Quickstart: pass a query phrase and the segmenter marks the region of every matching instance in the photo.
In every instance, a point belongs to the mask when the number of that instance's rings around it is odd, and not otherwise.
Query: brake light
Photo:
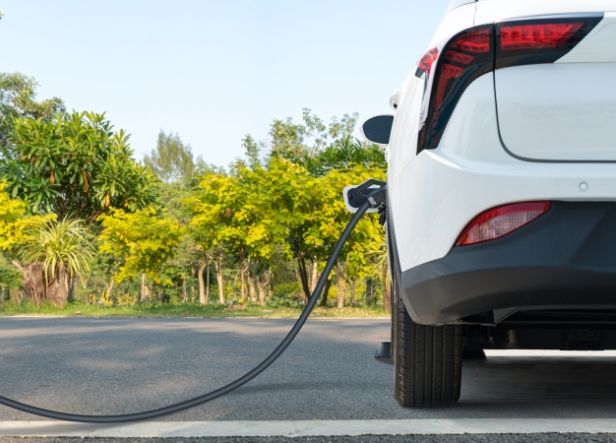
[[[505,23],[496,25],[495,37],[497,42],[496,46],[495,69],[511,66],[544,63],[552,63],[564,56],[584,38],[595,26],[601,20],[602,16],[588,16],[584,17],[535,19]]]
[[[578,30],[584,26],[584,23],[578,22],[574,23],[552,23],[517,25],[505,25],[500,28],[500,50],[506,50],[535,49],[552,48],[556,48],[567,44]]]
[[[504,205],[486,211],[475,217],[464,229],[456,242],[456,246],[464,246],[488,241],[503,237],[519,229],[547,212],[550,207],[550,202],[542,201],[540,202],[527,202]]]
[[[430,83],[426,90],[431,92],[429,101],[424,99],[422,114],[423,123],[420,133],[419,144],[420,150],[434,148],[438,145],[445,126],[460,96],[466,87],[477,77],[493,69],[492,30],[492,24],[463,31],[447,43],[441,52],[433,77],[429,75],[426,81]],[[431,56],[440,54],[437,50],[431,50],[420,60],[420,66],[427,57],[431,60],[430,69],[435,61]],[[418,68],[416,75],[421,72]]]
[[[437,148],[446,126],[464,90],[478,77],[499,68],[529,64],[552,63],[562,57],[583,39],[602,19],[603,15],[585,15],[580,17],[530,19],[476,27],[457,34],[441,48],[433,48],[420,59],[415,75],[420,78],[425,74],[425,87],[421,113],[421,125],[419,133],[417,151]]]

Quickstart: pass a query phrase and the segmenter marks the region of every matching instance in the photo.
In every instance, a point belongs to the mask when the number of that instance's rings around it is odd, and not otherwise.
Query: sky
[[[225,166],[243,154],[241,139],[248,133],[267,143],[269,126],[275,118],[299,118],[303,108],[309,108],[325,120],[357,111],[363,119],[381,113],[389,113],[388,99],[424,52],[431,37],[446,10],[447,0],[37,0],[0,0],[0,10],[5,14],[0,23],[0,72],[22,72],[39,82],[38,98],[61,97],[69,109],[105,112],[114,125],[129,132],[136,158],[141,158],[155,147],[159,130],[176,133],[207,163]]]

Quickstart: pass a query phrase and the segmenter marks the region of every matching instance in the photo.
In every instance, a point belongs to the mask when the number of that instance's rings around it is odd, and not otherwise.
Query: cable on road
[[[357,210],[343,231],[334,248],[319,279],[317,284],[301,314],[287,334],[273,351],[260,363],[251,370],[239,378],[217,389],[187,400],[156,409],[133,413],[113,415],[90,415],[71,413],[48,409],[27,404],[0,395],[0,404],[24,412],[48,418],[67,421],[93,423],[119,423],[146,420],[175,413],[207,403],[234,391],[252,380],[264,371],[279,358],[297,336],[315,307],[330,274],[339,256],[346,241],[359,221],[369,209],[377,209],[382,210],[384,206],[385,185],[383,182],[379,189],[358,186],[357,189],[365,189],[361,206],[356,206]]]

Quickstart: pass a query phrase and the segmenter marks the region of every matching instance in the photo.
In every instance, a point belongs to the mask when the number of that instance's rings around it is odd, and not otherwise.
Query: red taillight
[[[426,53],[420,60],[417,67],[416,74],[414,74],[418,77],[425,73],[429,76],[432,66],[437,59],[439,53],[438,49],[434,48]]]
[[[575,17],[535,18],[475,27],[458,34],[440,48],[431,49],[420,59],[415,75],[420,78],[425,74],[425,92],[421,113],[421,128],[419,132],[417,151],[436,148],[463,92],[475,79],[494,70],[511,66],[554,62],[562,57],[583,39],[602,19],[602,15],[586,15]]]
[[[568,44],[578,31],[584,26],[584,22],[574,22],[572,23],[546,23],[534,24],[512,25],[503,25],[500,29],[500,50],[506,50],[543,49],[549,49],[561,47]]]
[[[490,26],[467,31],[461,34],[449,44],[450,48],[477,54],[484,54],[490,52],[491,30]]]
[[[482,29],[471,30],[463,33],[449,43],[445,51],[439,65],[439,75],[437,80],[435,98],[433,103],[435,112],[439,113],[447,96],[452,90],[455,84],[455,80],[459,79],[464,73],[467,68],[472,66],[478,62],[483,62],[487,53],[491,61],[490,47],[491,37],[489,28],[480,28]]]
[[[430,93],[430,100],[424,101],[424,108],[422,112],[424,120],[420,135],[419,145],[420,149],[436,147],[442,134],[442,130],[455,106],[457,100],[467,85],[479,76],[493,69],[492,31],[493,25],[487,25],[467,30],[459,34],[446,44],[441,52],[435,70],[433,64],[440,53],[435,49],[431,50],[421,59],[416,73],[418,77],[424,72],[434,71],[434,76],[428,75],[427,81],[431,84],[427,89]],[[419,69],[429,61],[430,69]]]
[[[536,219],[548,211],[550,207],[550,202],[541,201],[543,202],[527,202],[511,204],[497,207],[484,212],[474,218],[464,229],[456,242],[456,246],[464,246],[496,239],[511,233]]]
[[[589,16],[585,17],[557,18],[532,19],[496,24],[495,29],[496,49],[495,54],[495,69],[531,64],[553,63],[565,55],[583,39],[597,24],[601,20],[602,16]]]

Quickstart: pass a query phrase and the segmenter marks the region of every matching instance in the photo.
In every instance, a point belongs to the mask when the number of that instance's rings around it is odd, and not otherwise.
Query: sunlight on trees
[[[257,141],[249,134],[241,141],[246,154],[227,168],[215,167],[193,157],[191,150],[177,135],[161,131],[155,146],[142,165],[134,160],[127,132],[114,128],[104,114],[66,111],[60,98],[36,101],[36,81],[20,74],[0,74],[0,233],[0,302],[48,302],[60,306],[73,300],[110,306],[138,303],[180,303],[297,306],[305,304],[334,245],[349,218],[341,196],[343,187],[372,178],[385,178],[384,153],[374,145],[357,140],[353,135],[357,114],[325,121],[305,108],[301,120],[273,120],[267,141]],[[384,232],[375,215],[362,220],[349,240],[323,297],[323,306],[381,306],[388,289]]]

